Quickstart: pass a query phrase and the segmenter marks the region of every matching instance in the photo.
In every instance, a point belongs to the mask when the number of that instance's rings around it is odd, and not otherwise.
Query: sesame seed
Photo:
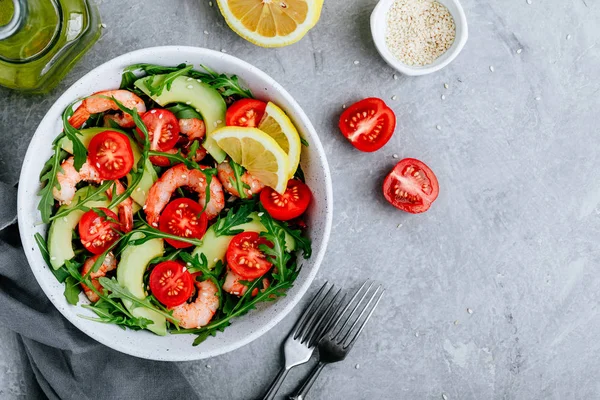
[[[390,98],[393,100],[397,100],[397,96],[395,95],[394,95]]]
[[[468,315],[469,314],[473,314],[473,310],[469,308],[467,308]]]
[[[211,369],[211,366],[207,364],[206,367],[207,369]],[[211,2],[211,4],[212,4],[212,3]]]
[[[456,319],[454,322],[454,325],[458,325],[459,323],[458,319],[457,321]]]
[[[359,369],[360,367],[359,363],[358,365],[357,363],[355,366],[355,369]]]
[[[187,266],[191,266],[192,264],[189,262],[186,263]]]
[[[217,120],[217,124],[221,124],[223,121],[221,120]]]
[[[144,209],[142,210],[146,210],[147,206],[148,205],[144,205],[142,208]]]
[[[393,74],[393,78],[394,80],[398,80],[398,76],[395,74]]]
[[[201,111],[197,108],[194,110],[199,113]]]
[[[491,72],[494,72],[495,70],[494,66],[490,66],[489,69]]]
[[[399,155],[395,153],[391,156],[395,159],[398,159],[399,157]]]
[[[216,262],[220,260],[218,258],[214,258],[214,262]]]
[[[213,123],[214,127],[217,127],[218,125],[218,124],[216,121]]]
[[[572,36],[570,35],[572,34],[567,34],[566,39],[569,40],[570,40]]]
[[[205,29],[203,33],[206,35],[207,35],[210,33],[206,30]]]
[[[355,60],[354,63],[354,65],[358,65],[360,62],[357,60]]]
[[[264,212],[259,212],[257,215],[260,217],[264,215]]]
[[[403,225],[402,223],[401,223],[397,225],[397,229],[401,228]]]
[[[518,54],[521,54],[523,49],[520,48],[516,50],[517,55]]]
[[[107,28],[107,25],[105,23],[101,23],[100,26],[105,29]]]
[[[222,54],[223,53],[227,53],[227,51],[225,49],[221,49]]]
[[[537,101],[541,100],[541,98],[542,97],[538,96],[536,97],[535,98],[536,102]]]
[[[201,79],[197,79],[196,78],[197,82],[202,83]]]
[[[526,2],[529,6],[530,5],[532,4],[532,0],[526,0]]]
[[[391,53],[402,62],[410,66],[421,66],[431,64],[440,56],[447,51],[455,40],[456,30],[454,19],[448,9],[438,1],[408,0],[395,0],[387,14],[386,44]]]
[[[436,129],[439,130],[443,129],[442,128],[440,125],[436,125]]]
[[[140,190],[141,192],[141,187],[139,187],[135,190],[139,192]]]
[[[448,83],[444,83],[444,88],[446,89],[450,88],[449,87]]]
[[[346,108],[346,104],[343,104],[342,107],[344,110]]]
[[[189,105],[191,104],[191,101],[185,101],[187,102],[184,104]]]
[[[189,89],[192,89],[193,87],[193,85],[187,85],[188,90]]]
[[[69,220],[65,217],[63,217],[63,221],[66,222]]]
[[[446,98],[446,96],[442,94],[441,97],[442,100],[445,100]]]
[[[56,258],[57,257],[53,256],[49,259],[54,260],[56,260]]]
[[[442,394],[442,399],[444,400],[448,400],[448,398],[446,394]]]
[[[419,337],[419,332],[417,332],[419,331],[415,332],[415,337]]]
[[[191,81],[194,79],[189,77],[185,80],[187,81]]]

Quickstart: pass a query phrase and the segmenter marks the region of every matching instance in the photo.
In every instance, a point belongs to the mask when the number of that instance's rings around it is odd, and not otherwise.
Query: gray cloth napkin
[[[20,242],[18,228],[16,224],[17,189],[0,182],[0,324],[19,334],[26,374],[27,399],[145,399],[192,399],[199,398],[175,363],[157,362],[140,359],[117,352],[93,340],[77,329],[60,314],[47,298],[37,283],[29,267]]]

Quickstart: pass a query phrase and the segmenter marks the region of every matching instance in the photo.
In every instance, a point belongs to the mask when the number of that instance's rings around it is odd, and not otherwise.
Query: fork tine
[[[307,333],[307,342],[309,347],[313,347],[317,343],[320,338],[321,327],[325,317],[329,314],[332,307],[337,301],[338,297],[342,291],[341,287],[329,302],[326,308],[320,312],[320,316],[318,318],[314,323],[311,328]]]
[[[371,310],[364,320],[362,324],[350,342],[345,346],[343,347],[347,348],[353,346],[358,337],[366,325],[366,324],[375,310],[381,299],[385,291],[385,289],[383,289],[380,293],[376,301]]]
[[[294,335],[294,339],[296,337],[298,332],[303,325],[305,321],[311,313],[312,309],[316,303],[318,299],[328,284],[328,281],[326,281],[319,290],[317,294],[313,298],[308,306],[303,313],[301,317],[296,323],[293,328],[292,331]]]
[[[345,328],[352,318],[354,314],[362,302],[365,297],[368,293],[373,285],[373,282],[371,282],[354,307],[351,311],[349,315],[348,315],[340,329],[339,329],[337,333],[332,339],[336,341],[339,341],[339,336],[344,332],[344,328]],[[357,292],[357,296],[358,294],[360,292]],[[349,302],[348,307],[350,304]]]
[[[360,313],[346,333],[342,340],[339,341],[340,344],[344,344],[356,326],[360,321],[364,313],[368,310],[370,305],[377,296],[378,293],[381,288],[380,284],[370,296],[366,304],[362,303],[362,309]],[[359,328],[360,330],[364,324]]]
[[[331,303],[334,305],[326,314],[323,319],[323,324],[321,324],[318,331],[315,335],[317,335],[314,337],[320,339],[328,334],[335,320],[334,316],[335,317],[340,311],[345,304],[344,300],[345,300],[347,295],[345,293],[340,300],[335,304]]]
[[[341,320],[341,319],[344,314],[348,309],[352,303],[368,282],[367,279],[355,293],[350,300],[346,303],[344,308],[343,308],[340,313],[340,309],[344,303],[340,302],[339,306],[336,311],[336,315],[326,326],[324,330],[324,334],[329,334],[333,336],[333,333],[336,329]]]
[[[307,319],[294,336],[295,341],[298,337],[303,344],[307,339],[307,333],[314,323],[319,314],[319,311],[331,293],[335,286],[333,284],[327,291],[324,296],[320,299],[318,303],[316,303],[314,308],[310,310],[310,314]]]

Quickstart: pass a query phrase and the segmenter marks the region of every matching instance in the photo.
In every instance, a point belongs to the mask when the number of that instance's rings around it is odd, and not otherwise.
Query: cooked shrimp
[[[243,296],[246,292],[248,288],[247,286],[239,282],[242,278],[230,269],[228,268],[225,280],[222,287],[223,290],[231,294],[238,296]],[[267,278],[263,278],[263,288],[267,288],[271,282]],[[255,288],[252,293],[253,298],[258,294],[258,288]]]
[[[83,100],[81,104],[75,111],[68,122],[75,128],[80,128],[88,119],[93,114],[100,113],[112,110],[119,110],[119,108],[113,100],[100,96],[113,97],[120,102],[126,107],[131,109],[135,108],[140,113],[146,112],[146,107],[144,101],[138,96],[127,90],[111,90],[107,91],[100,91]],[[120,113],[115,116],[109,117],[120,126],[126,128],[134,128],[135,124],[132,117],[128,114],[124,113]]]
[[[204,207],[206,202],[206,176],[199,170],[194,169],[190,170],[183,164],[177,164],[166,171],[153,185],[150,189],[144,207],[147,219],[152,226],[157,227],[160,214],[171,198],[172,195],[177,188],[185,186],[197,192],[199,196],[199,204]],[[221,183],[216,179],[212,179],[210,187],[210,201],[206,206],[205,213],[209,219],[215,218],[224,207],[224,197]],[[209,167],[201,166],[202,170]]]
[[[133,202],[131,197],[129,197],[118,204],[118,213],[119,219],[123,233],[126,233],[131,231],[133,227]],[[123,193],[125,189],[119,180],[115,180],[116,190],[116,194],[119,195]],[[108,191],[108,195],[112,198],[112,184]]]
[[[204,137],[206,130],[205,126],[204,121],[196,118],[192,118],[190,119],[180,119],[179,121],[180,133],[186,135],[190,141],[196,140],[200,140]]]
[[[90,273],[91,282],[98,292],[102,292],[103,288],[99,282],[98,283],[98,278],[106,276],[107,272],[111,271],[115,269],[117,265],[116,260],[111,251],[106,256],[103,262],[98,271]],[[89,287],[82,283],[81,285],[83,289],[85,294],[91,302],[96,302],[100,299],[98,295]],[[98,259],[99,255],[89,258],[84,264],[82,268],[82,276],[86,274],[90,270],[97,259]]]
[[[172,309],[173,313],[173,318],[179,320],[179,326],[189,329],[202,327],[208,324],[216,312],[219,306],[218,290],[216,286],[212,281],[207,280],[202,282],[195,282],[197,290],[197,297],[195,301],[191,303],[185,303]]]
[[[70,204],[76,192],[76,186],[79,182],[84,181],[93,182],[97,183],[101,181],[99,174],[96,168],[86,162],[83,165],[78,172],[74,167],[74,157],[70,157],[61,164],[62,171],[57,173],[57,180],[60,185],[60,190],[57,187],[53,188],[53,197],[62,204]]]
[[[218,177],[226,191],[232,195],[237,197],[241,197],[232,181],[236,179],[233,169],[227,160],[218,165],[217,169],[218,171]],[[248,186],[250,188],[244,188],[245,193],[245,197],[251,198],[253,194],[258,194],[265,186],[256,178],[248,172],[244,172],[241,177],[242,183]]]

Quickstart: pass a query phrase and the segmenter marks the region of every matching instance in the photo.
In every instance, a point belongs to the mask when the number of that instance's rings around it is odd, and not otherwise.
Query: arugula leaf
[[[116,224],[120,224],[121,223],[117,220],[108,215],[105,211],[100,208],[94,207],[92,207],[91,210],[100,217],[105,220]],[[117,230],[116,231],[117,233],[122,234],[122,232]]]
[[[61,187],[56,175],[63,171],[61,167],[61,163],[68,153],[63,150],[55,143],[53,143],[54,149],[54,153],[51,157],[45,164],[40,175],[40,182],[42,183],[43,187],[38,194],[41,197],[37,208],[40,212],[42,218],[42,222],[49,224],[55,201],[53,195],[53,189],[56,187],[59,191]],[[59,135],[58,139],[63,137],[65,135]]]
[[[60,218],[65,217],[74,211],[79,210],[87,211],[89,208],[85,206],[88,202],[96,200],[101,200],[105,193],[114,182],[109,180],[110,181],[106,181],[82,199],[78,200],[77,204],[70,208],[64,209],[58,212],[53,216],[49,218],[49,222]]]
[[[190,273],[194,273],[201,272],[201,276],[196,278],[202,281],[210,280],[214,283],[217,288],[217,296],[221,303],[222,295],[222,289],[218,278],[218,274],[208,268],[208,264],[206,256],[202,253],[199,257],[196,253],[195,257],[188,253],[183,252],[179,254],[182,261],[186,263],[187,268]],[[218,272],[220,273],[220,269]]]
[[[55,276],[60,283],[63,283],[66,279],[66,278],[70,276],[69,272],[62,265],[60,268],[56,269],[52,266],[50,261],[50,257],[46,241],[44,239],[40,233],[35,233],[34,237],[42,256],[48,268]]]
[[[152,84],[155,82],[150,81],[148,85],[148,89],[151,97],[158,96],[161,94],[164,89],[170,90],[171,86],[173,82],[177,77],[185,75],[189,71],[193,68],[193,65],[187,65],[183,68],[169,73],[164,76],[157,85]]]
[[[244,199],[248,197],[247,193],[245,189],[250,189],[249,185],[242,181],[242,177],[245,171],[243,167],[232,160],[228,161],[234,173],[234,178],[230,178],[230,181],[237,191],[241,199]]]
[[[78,137],[82,135],[80,131],[72,126],[68,121],[73,114],[73,105],[80,100],[76,100],[69,105],[65,110],[62,115],[63,125],[63,132],[69,139],[73,143],[74,167],[78,172],[82,165],[86,162],[87,158],[87,149]]]
[[[305,183],[305,176],[303,171],[300,165],[299,164],[295,174],[295,178],[296,178],[302,182]]]
[[[134,73],[127,68],[123,71],[122,75],[122,79],[120,85],[120,89],[126,89],[130,88],[134,86],[134,83],[138,78]]]
[[[81,291],[78,281],[74,277],[70,276],[66,278],[65,283],[64,295],[68,303],[72,305],[76,305],[79,299],[79,295]]]
[[[307,140],[302,137],[300,137],[300,140],[301,144],[305,146],[305,147],[309,147],[309,144]]]
[[[213,224],[215,236],[234,236],[243,232],[243,229],[233,229],[237,226],[251,221],[250,215],[253,211],[256,203],[252,202],[248,202],[242,204],[236,212],[231,208],[223,219],[220,215],[214,226]]]
[[[177,103],[169,107],[165,108],[170,111],[175,115],[177,119],[203,119],[200,113],[197,112],[194,108],[189,105],[180,103]]]
[[[110,291],[108,298],[124,300],[131,302],[133,308],[141,307],[149,309],[158,313],[168,319],[175,321],[178,321],[172,317],[172,312],[166,312],[153,306],[147,298],[141,299],[132,294],[128,289],[120,285],[114,277],[110,279],[106,277],[101,277],[97,280],[104,288]]]
[[[129,328],[135,330],[145,329],[149,325],[154,322],[145,318],[132,317],[122,313],[122,311],[112,303],[104,298],[101,298],[99,301],[92,305],[83,304],[82,307],[92,310],[100,318],[95,318],[83,315],[79,315],[79,317],[90,320],[105,323],[115,324],[123,328]]]
[[[149,265],[161,263],[167,261],[172,261],[176,259],[182,251],[182,249],[179,249],[169,254],[162,256],[158,256],[150,260]]]
[[[299,229],[292,229],[286,222],[281,222],[280,225],[284,231],[294,238],[296,242],[296,246],[303,252],[303,257],[308,260],[312,254],[312,244],[310,238],[304,235],[304,233]]]
[[[214,88],[220,91],[223,97],[236,96],[244,98],[254,98],[250,90],[244,88],[240,85],[238,77],[236,75],[228,76],[224,74],[219,74],[205,65],[201,65],[207,74],[199,73],[195,71],[189,71],[188,76],[199,79]]]
[[[268,257],[273,264],[277,272],[273,272],[273,277],[280,281],[286,281],[288,277],[288,263],[291,258],[290,254],[286,252],[285,239],[285,231],[264,209],[261,204],[261,209],[262,213],[259,213],[261,222],[267,230],[266,232],[261,232],[260,236],[263,237],[273,244],[273,248],[263,244],[259,246],[260,250]]]

